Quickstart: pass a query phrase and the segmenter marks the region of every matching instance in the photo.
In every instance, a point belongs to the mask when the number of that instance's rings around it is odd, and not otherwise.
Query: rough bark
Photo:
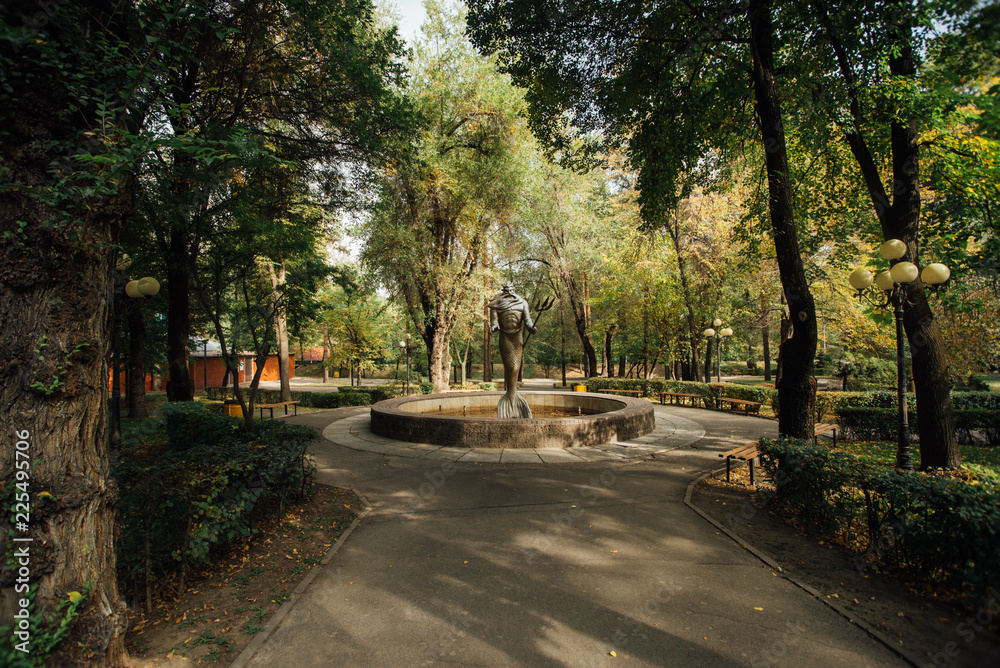
[[[774,69],[774,50],[770,0],[760,0],[749,5],[748,14],[751,28],[750,49],[753,59],[752,77],[757,111],[765,153],[765,165],[768,181],[768,204],[779,272],[793,327],[793,334],[781,348],[782,374],[776,381],[780,410],[778,428],[780,434],[797,438],[812,438],[814,420],[815,382],[813,370],[818,334],[814,303],[805,274],[798,243],[788,172],[788,162],[780,99]]]
[[[328,383],[330,375],[329,372],[329,367],[327,364],[327,360],[329,356],[330,349],[329,342],[329,325],[324,324],[322,340],[322,345],[323,349],[322,356],[323,378],[322,383]]]
[[[194,382],[190,375],[188,363],[188,346],[190,331],[190,280],[185,243],[179,234],[171,240],[171,262],[167,263],[166,286],[168,297],[167,332],[167,363],[169,378],[166,385],[167,397],[169,401],[192,401],[194,396]]]
[[[607,377],[610,378],[614,377],[614,370],[612,354],[612,340],[616,326],[611,324],[605,332],[604,345],[604,352],[605,364],[607,368]]]
[[[816,3],[849,97],[852,123],[844,128],[843,136],[857,163],[867,188],[884,237],[901,239],[907,246],[907,253],[897,261],[919,262],[919,252],[917,244],[920,210],[918,125],[915,119],[906,117],[906,109],[890,121],[890,143],[893,177],[891,192],[887,192],[865,134],[872,135],[859,92],[861,86],[847,50],[840,40],[823,3]],[[943,342],[919,278],[905,288],[905,298],[909,303],[904,312],[904,328],[910,343],[913,376],[919,419],[921,467],[959,468],[962,463],[955,434],[948,375],[948,361]],[[889,12],[884,29],[886,42],[894,46],[887,64],[893,77],[914,78],[917,69],[910,18],[906,13]]]
[[[948,360],[943,341],[926,296],[923,285],[919,278],[904,287],[905,308],[903,322],[911,353],[913,378],[917,404],[922,469],[935,468],[960,468],[961,458],[955,433],[948,374]],[[907,252],[901,260],[919,263],[917,240],[920,210],[918,129],[916,120],[892,122],[891,139],[894,187],[892,203],[880,218],[885,238],[897,238],[906,242]],[[889,58],[890,73],[902,77],[914,77],[916,68],[907,26],[888,26],[889,30],[905,30],[907,39],[897,55]]]
[[[48,149],[98,125],[92,116],[66,111],[71,100],[61,78],[50,77],[43,64],[24,53],[24,67],[11,75],[10,108],[4,111],[16,121],[4,127],[2,151],[5,176],[16,186],[0,191],[0,234],[9,235],[0,246],[0,410],[3,445],[0,449],[0,481],[13,481],[18,441],[28,442],[28,461],[38,462],[30,471],[30,514],[26,530],[9,526],[10,516],[0,517],[0,534],[33,539],[15,544],[29,549],[30,582],[38,585],[35,611],[50,615],[71,590],[82,592],[89,583],[92,591],[62,648],[98,666],[127,666],[123,640],[125,617],[117,586],[115,532],[117,488],[108,463],[108,384],[114,254],[110,250],[132,208],[133,178],[124,176],[116,193],[77,212],[84,222],[66,229],[53,224],[59,214],[31,198],[31,192],[58,186],[59,176],[51,165],[66,157]],[[0,565],[0,626],[11,626],[12,609],[23,594],[15,592],[15,577],[6,558]],[[93,22],[105,21],[105,29],[115,30],[106,20],[115,8],[104,3],[85,3]],[[52,20],[50,28],[66,27]],[[38,493],[52,494],[45,501]]]
[[[289,358],[289,348],[286,311],[282,304],[275,312],[275,331],[277,340],[280,393],[281,401],[291,401]],[[276,293],[285,282],[286,276],[286,267],[284,261],[277,266],[268,265],[272,288]]]
[[[128,418],[144,418],[148,417],[145,405],[145,375],[144,352],[146,344],[146,332],[140,303],[128,304],[127,311],[127,319],[129,335],[129,359],[130,371],[128,381],[127,404]]]

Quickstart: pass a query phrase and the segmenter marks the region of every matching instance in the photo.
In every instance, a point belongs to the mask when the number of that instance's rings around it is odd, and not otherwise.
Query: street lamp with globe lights
[[[120,461],[121,432],[120,399],[120,347],[122,314],[131,308],[135,308],[138,304],[135,300],[155,296],[159,291],[159,283],[153,276],[140,279],[127,280],[126,273],[132,262],[128,255],[122,255],[116,265],[116,275],[113,307],[114,311],[112,339],[113,343],[112,404],[111,415],[111,426],[109,438],[109,458],[113,470]]]
[[[409,396],[410,376],[410,355],[411,351],[410,340],[410,334],[406,334],[405,340],[398,341],[401,352],[404,352],[406,356],[406,376],[405,395]]]
[[[727,327],[719,329],[709,328],[703,331],[703,335],[708,341],[708,347],[712,345],[713,338],[716,344],[716,382],[721,382],[721,342],[723,338],[727,338],[733,334],[733,330]],[[713,322],[714,328],[720,328],[723,323],[722,319],[716,318]],[[710,381],[710,369],[706,369],[706,375],[707,381]]]
[[[937,285],[946,282],[950,276],[950,269],[942,263],[931,263],[921,271],[913,262],[899,260],[907,253],[906,243],[898,239],[889,239],[882,244],[879,251],[882,258],[893,262],[891,268],[876,275],[864,268],[857,269],[848,277],[848,282],[857,292],[858,299],[876,308],[883,309],[892,306],[895,328],[897,379],[897,403],[898,425],[896,467],[907,472],[913,470],[910,447],[906,390],[906,367],[903,325],[903,314],[906,306],[911,305],[906,298],[907,285],[919,277],[924,284]]]

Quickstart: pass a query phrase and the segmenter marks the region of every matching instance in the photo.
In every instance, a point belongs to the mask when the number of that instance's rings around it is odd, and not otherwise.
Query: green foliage
[[[777,390],[766,386],[743,385],[731,383],[704,383],[689,381],[650,379],[629,379],[594,377],[587,380],[588,391],[597,391],[603,389],[641,390],[644,396],[656,400],[660,392],[675,392],[689,394],[699,394],[713,400],[718,396],[758,402],[765,406],[772,406],[777,396]]]
[[[41,611],[34,612],[36,605],[37,584],[31,584],[27,595],[29,616],[27,629],[30,639],[26,644],[28,650],[27,654],[15,648],[21,643],[21,639],[13,634],[15,630],[24,630],[5,626],[0,627],[0,666],[12,668],[43,668],[49,665],[48,659],[59,644],[66,638],[73,622],[79,614],[78,609],[85,603],[91,592],[92,584],[87,583],[82,593],[71,590],[59,603],[53,615],[47,618]]]
[[[897,405],[897,393],[888,391],[856,392],[822,391],[816,393],[816,420],[823,422],[835,420],[841,409],[862,408],[875,408],[894,409]],[[915,409],[915,399],[912,395],[908,395],[908,407],[912,413]]]
[[[942,473],[905,473],[806,441],[761,439],[762,463],[775,482],[774,501],[802,527],[821,537],[834,538],[848,546],[865,545],[855,561],[860,570],[872,566],[903,570],[910,576],[943,583],[971,597],[985,598],[988,588],[1000,588],[1000,554],[995,547],[1000,530],[1000,508],[995,501],[1000,490],[1000,477],[984,471],[965,472],[961,478]]]
[[[195,402],[169,402],[162,407],[168,446],[171,450],[179,452],[195,447],[243,439],[240,430],[243,423],[240,419],[209,413],[202,404]]]
[[[874,440],[895,440],[898,430],[898,411],[893,409],[862,407],[840,407],[838,411],[837,422],[840,426],[844,438],[849,439],[869,441]],[[917,414],[908,414],[909,431],[911,438],[917,433]]]
[[[837,420],[846,438],[866,441],[895,439],[898,431],[898,414],[896,409],[878,408],[852,408],[840,407]],[[992,446],[1000,445],[1000,411],[985,409],[960,409],[954,408],[954,424],[958,441],[965,444],[982,443]],[[908,414],[909,430],[912,437],[918,433],[918,417],[916,413]]]
[[[367,406],[372,404],[373,400],[371,393],[354,391],[355,392],[342,392],[338,391],[337,393],[314,393],[311,398],[311,405],[316,408],[336,408],[348,406]]]
[[[240,425],[237,419],[213,416],[186,405],[167,419],[129,423],[123,435],[122,460],[118,473],[121,491],[118,505],[122,529],[118,560],[120,580],[127,587],[154,580],[160,572],[186,571],[190,564],[209,563],[212,550],[252,531],[254,518],[260,507],[272,503],[282,504],[305,493],[314,468],[305,456],[306,448],[315,437],[315,429],[275,420],[254,423],[254,432],[227,430],[230,424]],[[171,439],[183,439],[186,448],[172,448]]]
[[[894,360],[869,357],[848,357],[837,362],[836,375],[842,378],[846,375],[849,388],[855,390],[863,390],[873,387],[895,386],[897,376],[897,368]]]
[[[1000,413],[1000,393],[985,391],[970,391],[966,392],[956,392],[952,394],[952,405],[955,410],[985,410]]]
[[[490,381],[482,382],[478,383],[479,389],[485,392],[489,392],[496,391],[497,387],[497,383]]]

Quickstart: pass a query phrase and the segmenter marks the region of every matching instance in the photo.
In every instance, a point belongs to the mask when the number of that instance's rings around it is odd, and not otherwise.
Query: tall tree
[[[813,36],[800,43],[803,51],[819,61],[819,65],[797,75],[813,93],[813,108],[825,115],[827,124],[836,128],[850,150],[871,201],[882,239],[899,238],[907,244],[906,254],[897,261],[920,262],[921,220],[924,154],[920,144],[942,146],[941,135],[951,135],[939,122],[957,104],[974,105],[984,96],[972,95],[961,79],[976,72],[949,70],[948,49],[983,49],[974,29],[981,18],[996,20],[995,4],[911,0],[906,2],[869,2],[858,11],[815,0],[802,20],[814,27]],[[920,278],[902,286],[902,298],[906,303],[903,321],[910,348],[918,412],[922,468],[956,468],[961,465],[951,405],[947,352]],[[995,36],[985,50],[994,54],[987,62],[995,62]],[[922,141],[921,135],[932,129],[938,137]],[[972,42],[973,47],[958,45],[963,41]]]
[[[212,213],[226,189],[214,162],[271,153],[312,171],[316,191],[333,206],[352,207],[359,201],[352,191],[364,183],[357,176],[348,184],[346,165],[350,162],[354,175],[362,174],[383,159],[408,123],[408,115],[394,89],[402,83],[401,44],[392,30],[376,29],[370,0],[270,0],[250,3],[209,2],[202,12],[180,10],[171,14],[171,32],[189,46],[181,53],[163,53],[161,86],[167,93],[150,116],[185,148],[164,150],[151,165],[145,195],[155,204],[146,208],[147,218],[156,228],[159,248],[166,265],[166,289],[168,293],[168,396],[173,400],[189,400],[194,392],[186,361],[190,322],[190,270],[202,249]],[[188,144],[201,144],[211,158],[193,160]]]
[[[107,382],[115,244],[132,206],[134,153],[142,150],[131,135],[139,124],[135,113],[145,102],[147,72],[142,65],[148,48],[134,40],[131,2],[53,3],[42,16],[8,1],[0,4],[0,259],[0,402],[4,447],[0,449],[0,477],[4,502],[27,495],[31,516],[15,527],[8,512],[0,520],[0,533],[30,542],[5,541],[0,576],[0,626],[9,626],[21,599],[33,599],[34,612],[50,616],[71,591],[90,593],[71,632],[72,649],[49,659],[56,665],[89,654],[93,665],[127,666],[123,640],[125,617],[117,586],[114,539],[116,489],[108,456]],[[31,591],[17,583],[10,556],[16,548],[28,552]],[[36,650],[39,628],[33,628],[28,650]]]
[[[484,247],[489,233],[514,210],[520,175],[518,155],[525,133],[518,115],[524,103],[507,78],[496,74],[493,61],[477,56],[464,37],[464,11],[449,14],[439,3],[429,2],[423,40],[418,43],[410,95],[424,120],[413,159],[396,162],[386,174],[375,213],[364,228],[365,244],[362,260],[401,301],[427,348],[430,379],[437,391],[447,391],[450,368],[452,334],[461,313],[482,298],[483,282],[477,278],[483,267]]]
[[[799,251],[788,167],[780,92],[777,86],[772,8],[766,0],[743,3],[718,2],[674,3],[652,6],[608,0],[568,5],[557,1],[509,0],[470,0],[470,32],[475,43],[485,52],[498,52],[502,68],[527,89],[532,129],[557,157],[578,165],[588,163],[609,146],[625,144],[630,162],[638,170],[643,214],[648,225],[659,226],[671,214],[692,174],[712,172],[723,164],[735,137],[759,140],[768,184],[768,209],[778,265],[796,329],[782,351],[788,362],[778,385],[781,408],[779,431],[790,436],[808,437],[812,434],[813,360],[816,344],[815,308]]]

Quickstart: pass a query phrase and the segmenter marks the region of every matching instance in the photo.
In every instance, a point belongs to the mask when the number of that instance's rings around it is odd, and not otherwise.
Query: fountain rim
[[[376,403],[370,409],[372,434],[408,442],[476,448],[566,448],[636,438],[649,432],[654,427],[653,406],[649,401],[616,395],[570,392],[526,392],[522,395],[531,403],[547,405],[538,399],[552,399],[552,405],[573,407],[582,403],[590,410],[603,411],[567,417],[549,417],[526,419],[471,416],[413,412],[404,409],[407,403],[424,403],[430,407],[447,399],[451,407],[464,405],[493,406],[504,392],[454,392],[393,398]]]
[[[495,423],[524,423],[526,419],[451,415],[445,415],[404,410],[399,406],[425,401],[430,403],[441,398],[458,399],[473,397],[483,399],[475,405],[489,405],[491,398],[497,401],[505,393],[501,391],[469,391],[414,395],[393,398],[381,401],[371,406],[371,410],[387,414],[413,418],[452,421]],[[641,399],[621,396],[584,392],[562,392],[528,391],[518,393],[528,399],[539,396],[558,396],[570,399],[579,398],[596,399],[609,405],[609,409],[577,416],[533,418],[529,420],[534,423],[550,422],[559,423],[576,420],[592,420],[607,416],[622,416],[649,410],[651,402]],[[570,400],[566,405],[572,405]]]

